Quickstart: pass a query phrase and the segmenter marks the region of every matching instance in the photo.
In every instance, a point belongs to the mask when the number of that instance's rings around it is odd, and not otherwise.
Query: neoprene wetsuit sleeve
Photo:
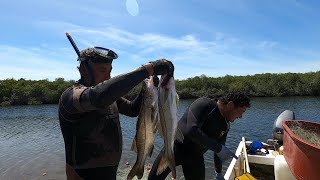
[[[92,110],[102,108],[112,104],[114,102],[119,99],[127,93],[146,78],[148,77],[148,72],[143,66],[135,70],[125,74],[119,75],[108,80],[106,80],[90,88],[88,88],[82,93],[80,101],[82,107],[87,110]]]
[[[216,140],[208,137],[201,129],[201,127],[208,116],[212,113],[212,108],[216,108],[209,104],[213,101],[207,98],[200,98],[198,99],[192,103],[188,110],[187,121],[187,133],[189,138],[194,142],[203,145],[207,147],[211,150],[215,152],[219,152],[221,149],[221,144]]]
[[[136,98],[132,101],[130,101],[124,98],[123,97],[118,100],[117,99],[118,110],[119,108],[119,113],[123,114],[130,117],[134,117],[138,116],[138,115],[140,111],[141,103],[142,103],[143,93],[140,92]]]
[[[222,162],[218,155],[214,152],[214,158],[215,168],[217,173],[221,173],[222,171]],[[223,137],[221,142],[221,144],[225,145],[226,140],[227,136],[227,132]]]

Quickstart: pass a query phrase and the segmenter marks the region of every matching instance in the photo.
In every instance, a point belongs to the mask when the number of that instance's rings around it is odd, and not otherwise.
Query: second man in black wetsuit
[[[142,92],[131,102],[122,97],[146,78],[153,75],[173,74],[174,67],[172,63],[164,59],[159,60],[148,63],[130,72],[111,78],[112,61],[117,58],[117,54],[108,49],[97,47],[84,49],[79,55],[80,66],[79,70],[82,78],[74,85],[65,90],[61,96],[59,103],[59,121],[65,144],[66,164],[66,172],[68,180],[78,180],[82,179],[89,180],[115,180],[122,151],[122,134],[119,119],[119,113],[133,117],[138,115],[142,98]]]
[[[214,160],[216,172],[216,179],[223,179],[222,172],[222,162],[235,156],[225,145],[226,140],[230,125],[230,122],[234,122],[237,118],[241,118],[246,109],[250,107],[250,100],[246,95],[240,92],[233,92],[216,100],[202,97],[194,101],[186,111],[178,123],[178,127],[182,132],[184,136],[183,142],[175,141],[175,145],[174,150],[176,165],[182,165],[184,176],[186,180],[205,180],[205,167],[203,154],[208,150],[212,150],[214,153]],[[154,163],[148,178],[150,180],[164,180],[171,171],[168,167],[164,172],[157,176],[156,174],[159,163],[163,152],[161,151]]]

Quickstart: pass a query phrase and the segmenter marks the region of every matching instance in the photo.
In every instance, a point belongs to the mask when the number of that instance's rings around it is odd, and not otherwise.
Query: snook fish
[[[173,178],[176,178],[176,169],[174,153],[173,149],[174,145],[174,140],[176,139],[182,142],[183,140],[183,136],[181,132],[177,127],[178,124],[177,113],[178,94],[176,93],[175,82],[173,77],[167,77],[167,75],[162,75],[160,80],[159,87],[159,109],[160,121],[159,132],[162,136],[164,140],[164,145],[163,154],[160,161],[157,171],[157,176],[161,173],[168,167],[171,169]],[[168,81],[165,85],[164,81]]]
[[[136,126],[136,134],[134,139],[132,145],[131,149],[136,152],[137,152],[137,156],[136,161],[134,165],[127,176],[127,180],[131,180],[136,175],[140,180],[142,178],[144,171],[144,167],[147,156],[151,156],[154,146],[154,142],[158,119],[159,118],[158,113],[158,92],[157,87],[154,86],[153,77],[151,76],[150,78],[143,81],[143,85],[144,91],[141,107]]]

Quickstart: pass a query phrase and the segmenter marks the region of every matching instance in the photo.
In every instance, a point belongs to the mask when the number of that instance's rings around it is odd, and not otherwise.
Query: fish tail
[[[168,166],[168,162],[165,157],[164,154],[161,158],[158,166],[156,175],[160,175]]]
[[[127,176],[127,180],[132,180],[133,178],[136,174],[136,166],[133,166],[128,175]]]
[[[144,171],[144,166],[140,166],[142,167],[139,167],[136,174],[139,180],[140,179],[143,177]]]
[[[127,177],[127,180],[129,180],[133,179],[133,178],[135,175],[135,170],[132,168],[129,173]]]
[[[133,176],[137,176],[138,179],[141,179],[143,177],[144,171],[144,167],[142,166],[138,166],[135,164],[130,171],[127,177],[127,180],[131,180],[135,177]]]
[[[174,155],[170,156],[173,158],[169,159],[169,168],[171,169],[172,173],[172,178],[176,179],[176,167]]]
[[[165,153],[161,158],[157,169],[157,173],[155,174],[159,175],[164,171],[165,171],[168,166],[171,169],[172,173],[172,177],[175,178],[176,178],[176,169],[175,160],[173,152],[172,151],[170,156],[168,153]]]

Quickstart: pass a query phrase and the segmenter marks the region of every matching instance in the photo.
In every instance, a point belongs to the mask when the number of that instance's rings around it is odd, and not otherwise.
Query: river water
[[[65,164],[64,145],[58,119],[57,105],[40,105],[36,106],[22,106],[0,107],[0,180],[17,180],[46,179],[65,180]],[[248,140],[255,140],[264,141],[271,137],[272,128],[274,121],[280,113],[287,109],[295,112],[296,119],[320,122],[320,97],[283,97],[279,98],[252,98],[252,106],[247,111],[242,118],[232,124],[228,136],[226,146],[235,152],[238,144],[243,135]],[[120,116],[123,133],[123,152],[118,172],[118,179],[124,179],[136,159],[136,154],[130,150],[132,139],[135,133],[135,128],[136,118],[130,118],[122,115]],[[206,174],[206,179],[214,179],[214,173],[213,152],[209,151],[205,154]],[[157,135],[155,142],[155,148],[152,157],[147,160],[146,164],[152,164],[163,145],[163,140]],[[180,100],[180,105],[178,111],[178,117],[179,119],[193,100]],[[177,179],[184,179],[181,167],[177,167]],[[229,162],[225,162],[223,169],[224,173]],[[125,165],[127,161],[131,165]],[[142,178],[146,179],[147,175]]]

